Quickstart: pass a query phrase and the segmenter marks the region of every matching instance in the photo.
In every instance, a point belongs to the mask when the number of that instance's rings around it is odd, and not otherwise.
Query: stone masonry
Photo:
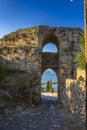
[[[12,33],[5,36],[1,39],[0,40],[0,64],[9,68],[15,68],[21,70],[27,71],[29,73],[32,67],[37,69],[39,74],[42,75],[42,74],[46,69],[51,68],[55,71],[58,77],[58,99],[61,103],[65,104],[66,102],[66,79],[75,79],[76,77],[76,72],[77,64],[74,59],[75,59],[75,57],[80,50],[79,37],[83,32],[80,28],[74,28],[56,27],[42,26],[38,26],[36,27],[28,28],[17,30],[16,32],[12,32]],[[52,43],[55,44],[58,50],[58,52],[54,54],[50,53],[42,53],[42,51],[43,47],[48,43]]]
[[[86,120],[86,75],[85,71],[80,69],[81,68],[77,68],[76,73],[76,79],[66,79],[66,100],[67,104],[66,102],[66,107],[69,109],[72,114],[73,115],[83,122],[87,121]]]
[[[60,97],[62,102],[64,102],[65,90],[65,86],[66,78],[75,78],[76,66],[76,62],[75,64],[74,58],[79,50],[80,50],[80,46],[78,41],[79,37],[82,33],[82,30],[79,28],[72,28],[56,27],[42,26],[38,26],[36,27],[29,28],[23,29],[21,29],[17,31],[5,36],[1,39],[0,40],[0,64],[4,66],[6,66],[10,68],[15,68],[17,69],[29,71],[31,68],[33,66],[37,68],[39,73],[41,74],[42,73],[41,71],[46,69],[48,68],[44,66],[44,69],[43,66],[43,62],[42,60],[45,54],[42,54],[42,50],[45,45],[50,42],[54,44],[55,44],[58,49],[58,55],[56,57],[56,61],[58,72],[57,71],[59,86],[59,92],[61,95]],[[47,64],[48,64],[48,62],[44,63]],[[54,69],[55,71],[55,66]],[[53,60],[52,61],[53,63]]]

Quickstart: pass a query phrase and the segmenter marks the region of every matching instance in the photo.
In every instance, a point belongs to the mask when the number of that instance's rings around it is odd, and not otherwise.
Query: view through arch
[[[45,44],[42,49],[42,65],[44,65],[42,68],[42,72],[41,85],[41,93],[42,99],[54,100],[56,99],[57,101],[58,86],[58,72],[57,74],[58,70],[58,66],[57,67],[57,68],[54,67],[53,69],[52,66],[54,66],[56,60],[57,63],[55,64],[58,65],[58,48],[54,43],[49,42]],[[55,59],[56,57],[57,59],[57,60]],[[47,65],[48,63],[48,66],[45,65]]]
[[[50,68],[49,68],[43,72],[41,80],[41,94],[42,98],[50,100],[54,100],[57,99],[58,85],[58,78],[55,72],[53,72],[55,71]]]
[[[58,51],[58,49],[55,44],[51,43],[48,43],[43,47],[42,52],[48,52],[53,53],[51,52],[57,53]]]

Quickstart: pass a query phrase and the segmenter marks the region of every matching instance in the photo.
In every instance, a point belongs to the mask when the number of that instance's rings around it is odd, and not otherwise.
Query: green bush
[[[84,35],[81,35],[79,39],[79,40],[81,47],[81,51],[76,55],[75,60],[78,64],[78,65],[81,69],[85,69],[85,42]]]

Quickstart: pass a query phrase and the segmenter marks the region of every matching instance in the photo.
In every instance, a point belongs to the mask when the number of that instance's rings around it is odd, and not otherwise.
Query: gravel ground
[[[85,129],[82,125],[80,129],[80,125],[79,127],[78,124],[74,123],[73,122],[64,112],[61,107],[57,104],[57,100],[56,99],[52,101],[52,100],[43,99],[41,105],[37,108],[29,109],[25,110],[27,111],[17,112],[12,115],[4,115],[0,116],[0,130],[85,130]]]

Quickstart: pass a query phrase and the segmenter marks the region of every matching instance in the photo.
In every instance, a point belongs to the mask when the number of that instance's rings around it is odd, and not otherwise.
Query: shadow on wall
[[[85,123],[86,119],[86,83],[84,77],[81,76],[77,79],[79,80],[72,80],[68,80],[68,83],[70,81],[70,85],[68,87],[66,84],[66,96],[67,106],[74,117],[78,119],[79,120],[80,120]]]
[[[10,65],[11,63],[12,62],[5,59],[4,60],[3,56],[0,62],[0,114],[4,114],[8,113],[7,114],[11,112],[12,111],[16,111],[18,105],[19,106],[23,106],[23,108],[34,107],[38,105],[39,105],[41,99],[40,94],[40,72],[39,74],[37,66],[32,65],[32,66],[29,71],[30,72],[22,71],[20,70],[15,68],[15,66],[11,67],[6,64],[4,64],[4,62],[7,63],[8,61]]]
[[[26,70],[28,71],[30,68],[31,67],[32,69],[33,65],[36,65],[36,67],[40,67],[40,49],[36,48],[30,47],[26,49],[27,48],[18,47],[20,48],[9,48],[11,49],[10,51],[8,47],[7,49],[5,48],[4,47],[1,51],[0,49],[0,65],[5,66],[9,68],[13,68],[23,70],[25,71]]]

